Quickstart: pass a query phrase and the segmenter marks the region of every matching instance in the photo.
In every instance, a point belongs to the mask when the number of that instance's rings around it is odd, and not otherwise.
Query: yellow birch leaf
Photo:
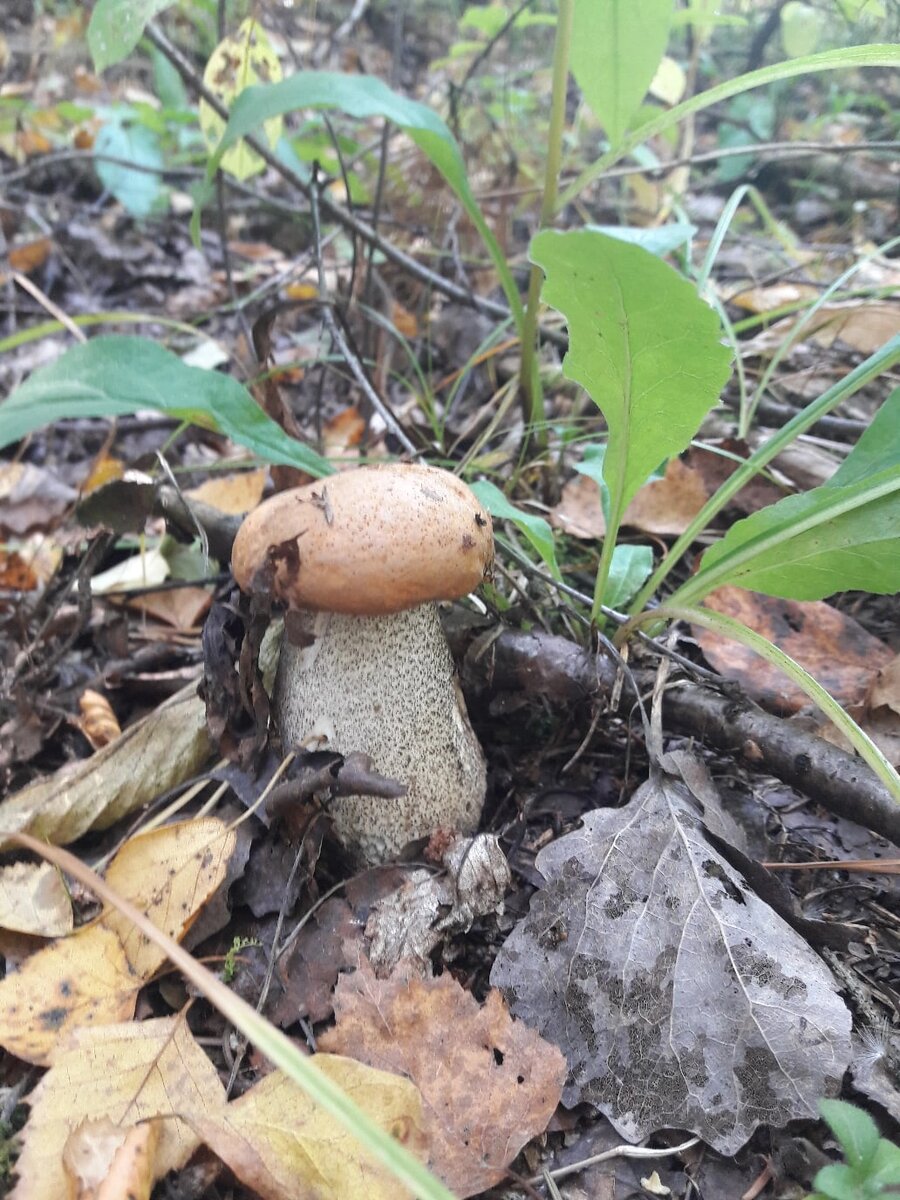
[[[147,915],[152,923],[179,942],[202,911],[203,906],[224,881],[237,836],[218,819],[186,820],[135,836],[126,843],[111,862],[105,876],[107,883]],[[117,934],[131,968],[142,981],[149,979],[165,959],[164,952],[133,926],[129,920],[115,909],[106,908],[99,924]]]
[[[192,1117],[191,1125],[240,1180],[265,1200],[334,1200],[400,1200],[409,1195],[392,1174],[371,1159],[355,1137],[281,1072],[273,1072],[221,1111],[202,1118]],[[311,1061],[408,1150],[423,1154],[427,1143],[422,1128],[422,1101],[418,1088],[407,1079],[339,1056],[318,1053]]]
[[[19,970],[6,976],[0,983],[0,1044],[16,1056],[34,1064],[45,1065],[53,1061],[60,1041],[64,1035],[85,1026],[100,1026],[128,1019],[133,1014],[135,1001],[141,982],[131,970],[117,935],[97,925],[92,925],[35,953],[23,963]]]
[[[68,1138],[85,1121],[107,1120],[126,1130],[159,1117],[159,1135],[151,1171],[154,1180],[184,1165],[200,1142],[181,1115],[213,1113],[223,1109],[226,1095],[216,1071],[180,1017],[79,1030],[61,1047],[56,1062],[30,1095],[31,1115],[22,1133],[22,1152],[17,1163],[18,1181],[10,1200],[58,1200],[68,1194],[62,1155]]]
[[[237,96],[250,85],[279,82],[282,78],[281,65],[262,26],[252,18],[247,18],[241,25],[237,33],[222,40],[212,53],[204,72],[204,84],[229,109]],[[220,166],[225,171],[242,181],[263,170],[265,164],[260,156],[242,140],[223,155]],[[199,117],[202,133],[209,149],[213,150],[220,140],[225,128],[225,122],[206,101],[201,100]],[[264,133],[270,147],[274,149],[281,135],[284,120],[279,116],[264,123]]]

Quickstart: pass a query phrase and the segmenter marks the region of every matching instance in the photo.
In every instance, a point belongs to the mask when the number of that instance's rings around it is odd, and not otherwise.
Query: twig
[[[579,1172],[593,1165],[616,1158],[650,1159],[667,1157],[685,1152],[700,1143],[700,1137],[694,1137],[676,1146],[658,1149],[623,1144],[570,1165],[547,1172],[551,1179],[557,1180]],[[544,1182],[544,1173],[531,1178],[529,1182],[533,1184]]]
[[[335,318],[331,305],[323,302],[321,309],[323,320],[335,344],[369,402],[408,453],[419,459],[421,453],[410,440],[392,412],[382,400],[370,382],[360,360],[352,351],[344,334]],[[319,193],[317,180],[315,178],[309,192],[320,291],[324,300],[325,275],[321,252],[321,231],[319,213]]]

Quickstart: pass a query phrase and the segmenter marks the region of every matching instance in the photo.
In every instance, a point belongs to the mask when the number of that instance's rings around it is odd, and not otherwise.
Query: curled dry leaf
[[[357,1139],[292,1081],[276,1070],[227,1107],[192,1122],[200,1136],[242,1182],[265,1200],[333,1200],[400,1200],[410,1194],[398,1184],[395,1176],[370,1158]],[[422,1098],[413,1083],[394,1074],[371,1069],[356,1060],[318,1053],[312,1062],[409,1151],[424,1156],[427,1146],[422,1117]]]
[[[83,1122],[67,1139],[63,1151],[63,1165],[68,1186],[67,1195],[82,1200],[149,1200],[154,1182],[153,1167],[163,1122],[154,1120],[126,1129],[117,1126],[107,1119]]]
[[[93,689],[86,689],[79,698],[79,706],[82,715],[78,725],[84,735],[96,751],[115,740],[122,733],[118,721],[107,698]]]
[[[888,647],[861,627],[854,619],[822,601],[797,601],[767,596],[736,587],[721,587],[705,598],[704,606],[732,617],[765,636],[817,679],[844,706],[861,703],[876,671],[890,662],[893,656]],[[693,633],[711,665],[725,677],[737,681],[753,699],[778,713],[796,712],[810,703],[808,696],[775,667],[745,646],[708,630],[693,627]]]
[[[379,981],[363,957],[355,974],[340,978],[335,995],[336,1026],[319,1040],[321,1049],[349,1054],[372,1066],[407,1076],[420,1088],[424,1102],[424,1127],[430,1141],[429,1166],[460,1199],[483,1191],[502,1180],[508,1165],[529,1140],[544,1130],[557,1105],[566,1072],[562,1053],[522,1022],[513,1020],[498,992],[491,991],[483,1007],[448,974],[427,981],[408,976],[400,969],[387,980]]]
[[[0,869],[0,928],[45,937],[57,937],[70,933],[74,924],[71,900],[60,872],[48,864],[18,862]]]
[[[370,960],[378,975],[387,975],[401,959],[412,960],[423,970],[433,949],[446,937],[467,930],[476,917],[502,910],[504,894],[512,882],[509,866],[496,838],[488,833],[471,838],[456,837],[442,856],[446,874],[436,875],[424,870],[414,871],[395,892],[376,903],[366,926],[365,934],[371,945]]]
[[[121,737],[89,759],[69,765],[19,791],[0,804],[0,843],[6,833],[27,832],[58,845],[73,841],[91,829],[105,829],[196,773],[211,751],[203,706],[192,684],[128,729]]]
[[[535,861],[547,884],[532,900],[530,911],[500,950],[490,980],[508,995],[513,1012],[563,1048],[569,1062],[569,1081],[563,1099],[568,1106],[586,1101],[596,1105],[628,1140],[635,1141],[663,1128],[691,1129],[722,1154],[733,1154],[762,1122],[777,1127],[792,1119],[816,1117],[819,1098],[838,1093],[850,1055],[850,1015],[827,968],[805,941],[752,892],[743,878],[707,841],[703,820],[722,826],[713,797],[704,793],[704,807],[682,780],[659,771],[623,809],[590,811],[580,829],[543,848]]]
[[[159,1138],[153,1154],[150,1174],[154,1181],[185,1164],[200,1142],[185,1118],[204,1115],[224,1107],[225,1093],[215,1068],[194,1039],[182,1017],[79,1030],[68,1039],[57,1060],[29,1097],[31,1114],[22,1134],[22,1152],[17,1163],[18,1182],[12,1193],[12,1200],[56,1200],[68,1194],[62,1156],[67,1139],[86,1121],[107,1121],[124,1130],[138,1127],[140,1123],[159,1118]]]

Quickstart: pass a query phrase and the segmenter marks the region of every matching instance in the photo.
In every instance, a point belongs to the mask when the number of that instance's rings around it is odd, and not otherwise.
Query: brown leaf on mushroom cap
[[[493,560],[491,519],[466,485],[449,472],[416,464],[384,464],[355,469],[269,498],[244,521],[235,540],[232,562],[235,579],[244,590],[251,589],[258,571],[272,575],[274,596],[293,607],[357,615],[393,613],[431,601],[456,598],[477,588]],[[296,556],[286,553],[286,546],[296,547]]]

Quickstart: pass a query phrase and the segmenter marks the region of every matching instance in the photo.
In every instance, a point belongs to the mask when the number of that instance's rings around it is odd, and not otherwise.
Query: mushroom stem
[[[429,603],[392,615],[362,616],[327,613],[291,613],[290,637],[285,633],[275,687],[274,712],[286,749],[314,741],[344,754],[360,750],[371,756],[376,772],[406,784],[407,794],[398,800],[356,796],[336,798],[331,809],[339,837],[358,858],[374,864],[397,854],[407,843],[443,827],[470,833],[477,828],[486,786],[485,761],[469,720],[435,604]]]

